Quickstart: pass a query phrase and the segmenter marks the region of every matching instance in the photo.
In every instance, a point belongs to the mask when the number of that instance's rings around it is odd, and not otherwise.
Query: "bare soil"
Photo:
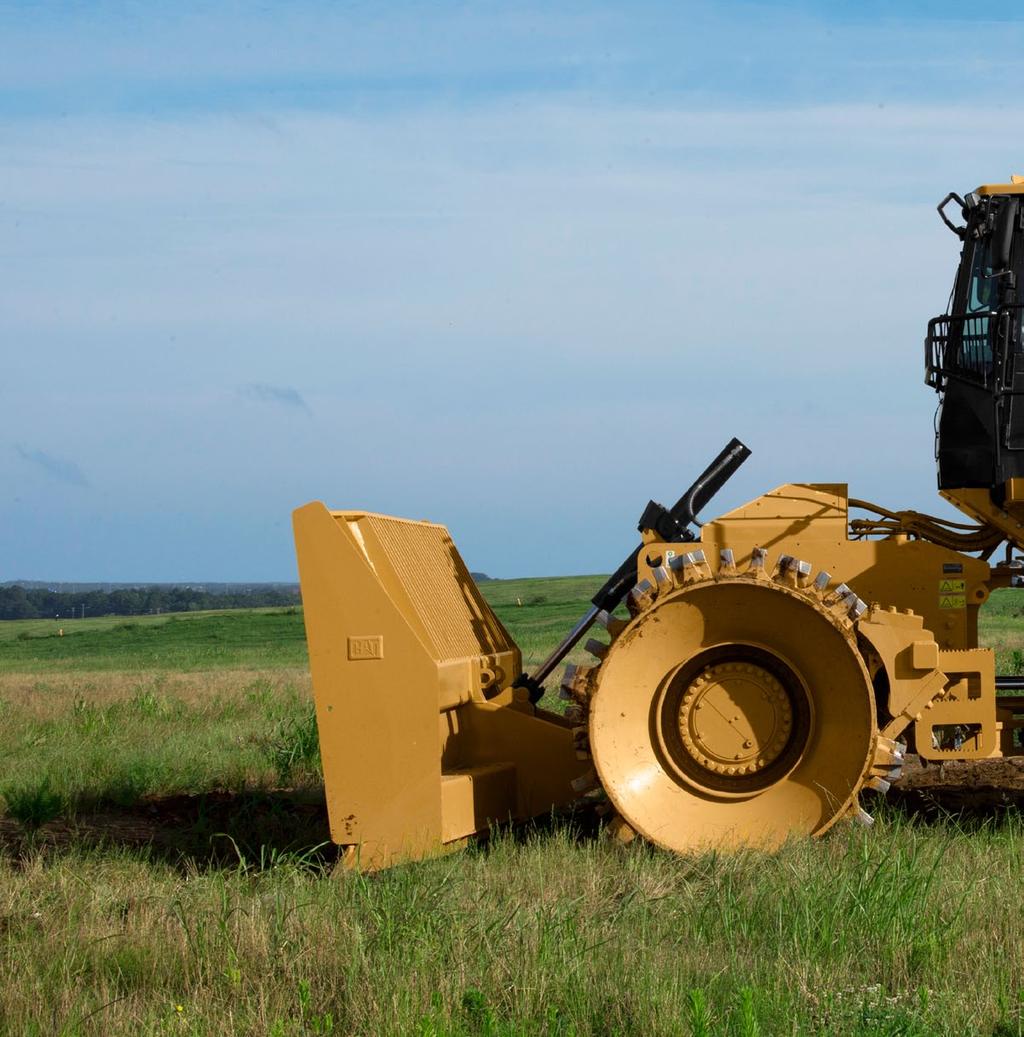
[[[108,804],[77,810],[75,817],[55,819],[30,832],[10,817],[0,817],[0,852],[19,857],[28,849],[58,852],[73,846],[147,848],[152,857],[180,867],[202,870],[236,866],[242,861],[256,866],[269,865],[274,854],[301,854],[321,862],[335,859],[336,849],[330,840],[326,807],[322,790],[272,790],[263,792],[213,792],[204,794],[151,797],[124,807]]]
[[[913,812],[936,813],[989,813],[1008,808],[1024,806],[1024,756],[974,761],[952,761],[941,763],[929,763],[914,755],[908,755],[900,780],[894,782],[888,797],[890,801]]]

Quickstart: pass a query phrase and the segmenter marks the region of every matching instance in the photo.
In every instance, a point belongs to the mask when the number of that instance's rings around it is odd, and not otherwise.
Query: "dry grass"
[[[190,708],[198,708],[208,705],[211,699],[226,702],[243,699],[254,685],[265,685],[278,695],[284,688],[311,702],[312,694],[308,668],[304,666],[256,670],[215,670],[184,673],[168,673],[164,671],[121,672],[84,670],[67,673],[39,673],[0,672],[0,709],[16,709],[25,717],[35,720],[52,720],[74,709],[78,702],[100,709],[118,702],[128,702],[147,690],[175,700]]]

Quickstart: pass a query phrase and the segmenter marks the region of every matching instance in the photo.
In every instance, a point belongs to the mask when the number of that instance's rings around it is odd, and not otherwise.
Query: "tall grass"
[[[1024,1035],[1024,916],[1017,904],[1024,859],[1024,826],[1014,812],[985,825],[919,824],[889,809],[870,831],[841,826],[820,842],[795,841],[776,854],[742,853],[674,857],[638,843],[626,849],[564,821],[504,832],[461,853],[374,875],[328,872],[321,805],[310,807],[318,823],[302,828],[292,799],[275,798],[279,785],[322,789],[306,673],[294,665],[301,639],[301,615],[247,619],[243,615],[97,627],[63,639],[0,637],[11,653],[0,658],[0,890],[0,1034],[97,1034],[634,1035]],[[538,659],[581,613],[598,578],[486,584],[484,589],[530,658]],[[218,809],[183,822],[177,814],[157,814],[154,826],[194,823],[199,837],[138,845],[113,833],[100,845],[82,833],[94,817],[181,793],[228,791]],[[1003,595],[983,628],[1009,659],[1024,648],[1015,598]],[[266,641],[278,624],[288,637],[280,651]]]
[[[13,1033],[548,1034],[794,1034],[1019,1034],[1024,923],[1014,906],[1024,835],[1016,820],[968,833],[949,825],[925,828],[891,816],[867,833],[846,828],[820,843],[797,842],[777,853],[675,857],[639,844],[629,848],[581,838],[569,825],[527,835],[505,834],[473,851],[375,875],[325,874],[303,856],[286,856],[261,869],[245,859],[231,870],[179,872],[139,855],[75,852],[55,860],[36,853],[16,866],[0,862],[0,915],[5,932],[0,967],[8,980],[0,997],[0,1030]]]
[[[43,792],[70,814],[104,804],[127,806],[145,796],[304,785],[316,787],[322,783],[315,726],[307,689],[280,677],[250,677],[240,674],[234,687],[207,695],[176,687],[174,681],[157,675],[124,684],[121,696],[104,699],[94,693],[95,682],[90,679],[38,694],[63,698],[41,706],[31,702],[7,703],[0,724],[0,789],[12,816],[41,817]]]
[[[267,745],[267,754],[277,774],[279,783],[284,786],[292,785],[298,776],[319,775],[321,770],[320,750],[316,714],[312,704],[308,704],[302,714],[297,716],[291,713],[279,721]]]

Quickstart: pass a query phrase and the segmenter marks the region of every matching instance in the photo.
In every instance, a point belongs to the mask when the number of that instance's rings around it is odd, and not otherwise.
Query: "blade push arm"
[[[637,526],[641,533],[651,531],[663,542],[693,542],[697,537],[690,527],[698,522],[697,515],[752,453],[750,449],[734,437],[669,510],[652,500],[648,503]],[[522,674],[516,681],[516,686],[528,688],[532,702],[536,703],[544,695],[543,683],[571,651],[593,624],[602,611],[610,612],[620,604],[635,582],[637,552],[643,547],[642,543],[631,552],[593,597],[591,607],[562,642],[540,665],[532,675]]]

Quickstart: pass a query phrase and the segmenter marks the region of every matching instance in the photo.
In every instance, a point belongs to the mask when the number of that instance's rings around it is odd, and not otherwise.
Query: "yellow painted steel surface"
[[[778,844],[793,833],[821,834],[842,817],[867,819],[858,796],[864,787],[883,790],[900,769],[905,742],[927,760],[980,759],[1013,750],[996,698],[992,652],[977,648],[977,609],[1002,579],[985,561],[906,534],[851,540],[845,485],[788,483],[703,525],[699,545],[666,544],[646,535],[627,621],[603,615],[610,643],[589,643],[597,665],[568,668],[562,692],[574,701],[565,717],[535,709],[513,681],[521,668],[519,650],[480,594],[443,526],[359,512],[332,512],[317,502],[295,511],[295,531],[332,835],[355,865],[377,867],[436,853],[500,821],[542,814],[590,789],[603,790],[618,813],[609,828],[626,841],[637,833],[671,849]],[[1008,485],[1001,507],[975,491],[949,491],[962,509],[1013,534],[1024,511],[1024,486]]]
[[[665,590],[614,641],[600,667],[590,709],[590,747],[602,785],[625,821],[647,838],[673,851],[745,845],[776,846],[792,834],[819,834],[850,811],[874,761],[878,733],[871,681],[848,620],[823,607],[814,593],[781,585],[756,570],[735,576],[714,574]]]
[[[989,490],[980,488],[945,489],[938,492],[967,515],[981,523],[997,530],[1019,549],[1024,550],[1024,479],[1015,478],[1005,482],[1002,504],[997,504]]]
[[[576,757],[571,723],[533,708],[511,684],[520,670],[520,652],[477,589],[444,526],[359,512],[333,512],[317,501],[294,512],[295,535],[332,839],[348,848],[352,861],[367,869],[432,854],[497,822],[537,815],[576,797],[571,785],[590,765]]]
[[[833,583],[847,583],[865,601],[910,610],[921,617],[942,649],[963,649],[977,646],[977,610],[989,596],[990,567],[986,562],[928,542],[899,536],[878,540],[850,540],[848,533],[847,489],[844,484],[786,484],[721,516],[702,527],[701,543],[710,557],[724,546],[733,549],[738,566],[746,563],[755,546],[800,558],[831,574]],[[667,544],[665,553],[679,549]],[[650,571],[641,567],[642,576]]]
[[[981,185],[976,189],[978,194],[989,195],[1014,194],[1024,193],[1024,176],[1016,175],[1011,175],[1011,183]]]
[[[898,687],[912,653],[936,653],[935,670],[944,675],[942,697],[932,693],[908,715],[900,704],[900,731],[910,722],[914,749],[923,757],[934,760],[986,758],[1006,750],[997,709],[992,652],[977,647],[978,608],[988,599],[991,587],[1003,583],[986,561],[922,540],[896,535],[880,539],[850,539],[846,486],[842,484],[786,484],[703,525],[700,542],[709,558],[728,546],[738,566],[746,565],[755,549],[770,545],[772,551],[812,562],[815,569],[830,573],[830,585],[846,584],[864,601],[898,613],[913,613],[905,620],[889,618],[889,638],[896,623],[911,624],[919,632],[890,657],[890,682]],[[1007,537],[1021,536],[1011,486],[1003,509],[997,508],[985,490],[948,491],[944,494],[968,514],[991,524],[999,520]],[[648,544],[645,557],[670,557],[678,545]],[[641,558],[638,577],[651,579],[652,568]],[[893,738],[896,730],[885,730]]]

